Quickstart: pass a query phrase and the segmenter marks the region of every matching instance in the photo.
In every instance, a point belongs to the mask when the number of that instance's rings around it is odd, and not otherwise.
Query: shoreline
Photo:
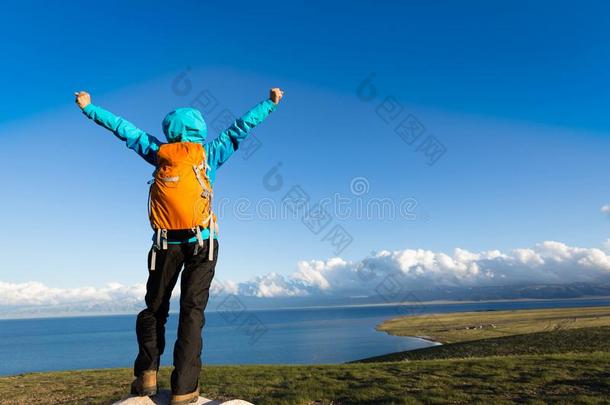
[[[415,339],[427,342],[432,343],[432,347],[443,345],[445,344],[439,341],[433,340],[433,337],[429,336],[421,335],[398,335],[390,333],[390,331],[386,330],[381,330],[377,328],[385,322],[397,318],[395,317],[392,318],[389,318],[384,320],[375,326],[375,331],[380,333],[384,333],[389,336],[400,337],[404,338]],[[415,349],[405,350],[407,351],[412,351],[421,349],[420,347]],[[386,354],[391,354],[390,352]]]
[[[434,347],[444,345],[444,343],[438,341],[432,340],[432,338],[431,337],[423,336],[411,336],[407,335],[403,336],[399,335],[393,335],[387,332],[386,333],[391,336],[399,336],[412,339],[416,339],[427,342],[432,343],[432,346],[429,347]],[[405,350],[408,351],[413,351],[423,349],[421,348],[416,348],[418,349]],[[386,331],[379,331],[381,332],[385,332]]]

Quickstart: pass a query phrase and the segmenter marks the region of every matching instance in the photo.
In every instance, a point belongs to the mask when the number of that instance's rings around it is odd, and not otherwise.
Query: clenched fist
[[[78,106],[82,109],[84,109],[87,105],[91,104],[91,98],[89,93],[82,91],[74,93],[76,97],[75,101]]]
[[[278,104],[282,97],[283,97],[284,93],[280,88],[272,88],[270,91],[270,95],[269,97],[272,101],[273,103]]]

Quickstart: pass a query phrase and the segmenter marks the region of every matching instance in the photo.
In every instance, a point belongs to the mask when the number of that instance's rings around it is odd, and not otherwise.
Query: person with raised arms
[[[137,315],[136,330],[139,351],[133,367],[135,379],[131,386],[132,395],[151,396],[157,394],[157,375],[161,356],[165,347],[165,326],[168,316],[171,294],[181,273],[181,288],[178,336],[174,346],[173,371],[171,377],[171,405],[180,405],[195,402],[199,399],[199,377],[201,369],[202,331],[205,321],[204,311],[207,304],[218,255],[218,230],[217,219],[212,209],[214,184],[217,170],[229,159],[255,126],[262,122],[276,107],[284,94],[279,88],[272,88],[268,97],[235,121],[215,139],[206,144],[207,128],[201,113],[195,108],[179,108],[169,113],[161,123],[167,142],[163,142],[124,119],[92,103],[90,95],[83,91],[75,93],[77,104],[85,115],[111,132],[155,168],[149,194],[149,218],[154,231],[153,243],[148,255],[148,275],[145,300],[146,308]]]

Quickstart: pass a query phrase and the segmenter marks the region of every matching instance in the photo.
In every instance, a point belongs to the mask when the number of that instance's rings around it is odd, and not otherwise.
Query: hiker
[[[165,346],[165,326],[168,316],[171,294],[182,268],[179,324],[173,359],[174,369],[171,376],[172,405],[187,404],[199,399],[199,377],[201,369],[202,329],[205,322],[204,311],[206,306],[218,256],[217,221],[212,209],[213,186],[217,169],[225,163],[252,129],[261,122],[275,109],[284,94],[279,88],[272,88],[268,99],[261,102],[234,123],[211,142],[205,143],[207,132],[205,122],[200,112],[193,108],[180,108],[167,114],[161,126],[168,142],[162,142],[124,119],[92,103],[90,95],[83,91],[75,93],[76,102],[86,116],[112,132],[130,148],[155,167],[149,193],[149,218],[154,231],[153,244],[148,255],[148,277],[145,296],[146,308],[137,315],[136,330],[139,352],[134,364],[134,380],[131,386],[132,395],[151,396],[157,394],[157,374],[161,357]]]

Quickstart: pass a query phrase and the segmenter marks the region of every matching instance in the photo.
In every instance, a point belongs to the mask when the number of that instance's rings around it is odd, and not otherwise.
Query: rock
[[[152,397],[143,397],[131,396],[116,402],[112,405],[167,405],[170,403],[171,393],[169,390],[160,390],[158,394]],[[216,401],[199,396],[199,400],[192,405],[254,405],[249,402],[239,399],[222,402]]]

